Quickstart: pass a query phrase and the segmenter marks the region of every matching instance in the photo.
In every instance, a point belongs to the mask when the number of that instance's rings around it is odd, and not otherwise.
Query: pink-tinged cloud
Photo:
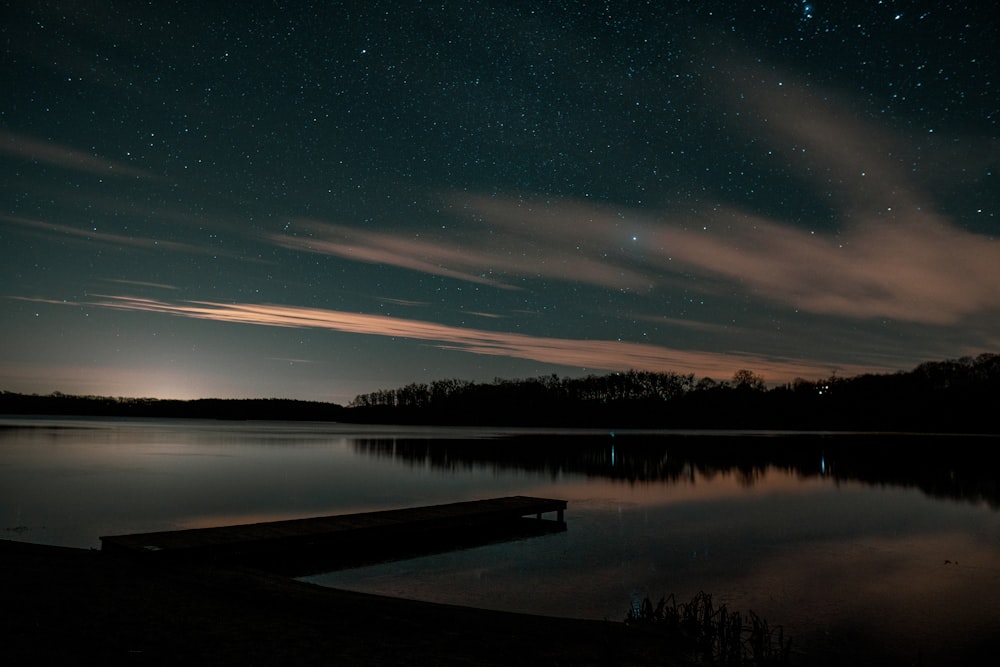
[[[52,165],[62,168],[103,176],[152,180],[158,178],[153,173],[126,164],[90,154],[53,142],[39,140],[23,135],[6,131],[0,131],[0,154],[6,154],[28,160]]]
[[[169,302],[153,299],[116,295],[97,296],[98,300],[84,305],[123,311],[155,313],[213,321],[264,326],[322,329],[357,334],[428,341],[438,348],[484,355],[527,359],[550,364],[598,370],[625,370],[634,368],[657,371],[670,371],[727,378],[740,368],[750,368],[772,382],[790,381],[797,377],[816,378],[827,377],[833,371],[847,375],[873,371],[871,367],[839,366],[833,368],[830,364],[759,356],[741,353],[726,354],[672,349],[654,345],[616,341],[550,338],[451,326],[415,320],[313,308],[264,304],[193,301]]]
[[[723,235],[668,229],[652,234],[669,251],[673,262],[696,272],[722,278],[760,298],[808,312],[862,319],[884,318],[927,324],[949,325],[958,323],[962,318],[984,312],[1000,312],[1000,250],[1000,245],[987,238],[944,225],[930,216],[913,215],[907,224],[874,225],[850,231],[837,237],[822,236],[749,216],[733,214]]]
[[[904,221],[877,221],[851,228],[838,235],[814,234],[799,228],[732,210],[716,209],[711,219],[693,217],[654,219],[641,212],[615,212],[574,202],[537,202],[472,195],[464,197],[464,204],[499,235],[512,227],[536,229],[535,244],[544,249],[571,237],[579,248],[605,248],[620,249],[603,255],[606,271],[618,276],[631,275],[656,276],[651,285],[661,286],[684,274],[700,277],[696,286],[703,290],[742,291],[755,298],[814,313],[862,319],[884,318],[929,324],[955,324],[964,317],[986,312],[1000,312],[1000,243],[944,223],[940,217],[913,211]],[[568,265],[562,280],[575,281],[578,267]],[[622,250],[635,236],[634,248]]]

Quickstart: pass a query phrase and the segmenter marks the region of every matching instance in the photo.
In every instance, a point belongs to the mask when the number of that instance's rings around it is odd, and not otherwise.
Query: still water
[[[0,418],[0,538],[66,546],[100,548],[99,535],[179,529],[422,505],[510,495],[530,495],[568,500],[567,531],[541,537],[305,578],[321,585],[463,605],[571,617],[621,620],[632,603],[673,593],[681,602],[704,590],[731,609],[751,610],[784,629],[808,664],[833,664],[862,659],[890,664],[971,664],[1000,647],[1000,498],[991,454],[997,439],[810,434],[708,434],[412,428],[303,423]]]

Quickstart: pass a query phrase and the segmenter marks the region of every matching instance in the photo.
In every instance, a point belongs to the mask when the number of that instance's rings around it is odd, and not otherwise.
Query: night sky
[[[771,383],[909,369],[922,362],[1000,351],[1000,32],[993,3],[903,1],[651,2],[64,2],[0,3],[0,390],[154,397],[285,397],[348,402],[358,393],[445,378],[481,381],[542,375],[578,376],[634,368],[726,378],[745,367]]]

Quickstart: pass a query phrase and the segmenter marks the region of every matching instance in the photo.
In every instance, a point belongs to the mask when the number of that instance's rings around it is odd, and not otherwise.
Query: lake
[[[394,508],[512,495],[567,499],[567,531],[541,537],[306,577],[321,585],[456,604],[569,617],[622,620],[631,605],[673,593],[682,602],[705,590],[733,610],[752,610],[793,637],[798,656],[810,664],[839,664],[848,661],[888,664],[977,664],[985,652],[1000,650],[1000,493],[990,451],[999,444],[996,437],[917,436],[866,434],[704,433],[387,427],[318,423],[0,418],[0,538],[99,549],[99,535],[179,529]]]

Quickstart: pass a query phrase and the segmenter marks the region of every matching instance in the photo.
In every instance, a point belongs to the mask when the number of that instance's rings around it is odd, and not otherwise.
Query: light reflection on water
[[[871,641],[905,662],[920,658],[928,665],[946,657],[952,662],[978,640],[996,645],[1000,630],[1000,523],[996,509],[977,499],[943,500],[919,489],[941,487],[934,476],[917,484],[874,483],[863,474],[836,477],[838,459],[822,454],[811,464],[718,466],[677,462],[670,451],[646,448],[640,457],[618,437],[578,458],[573,440],[557,455],[543,454],[536,436],[514,457],[503,453],[517,448],[495,433],[465,429],[405,429],[310,424],[0,419],[0,538],[98,548],[100,535],[262,521],[521,494],[569,500],[566,533],[310,577],[323,585],[458,604],[561,616],[621,620],[630,604],[674,592],[681,601],[704,589],[734,609],[753,610],[785,629],[810,656],[832,654],[831,662],[872,654]],[[472,455],[472,450],[501,452],[492,456]]]

